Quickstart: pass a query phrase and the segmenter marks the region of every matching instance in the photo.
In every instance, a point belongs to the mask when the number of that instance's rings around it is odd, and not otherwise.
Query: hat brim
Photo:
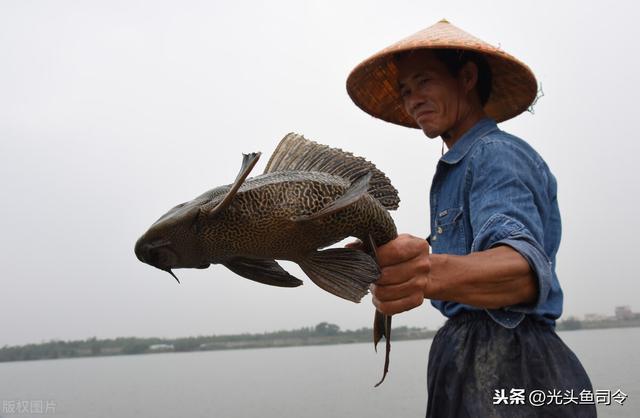
[[[361,63],[351,72],[347,80],[347,91],[356,105],[366,112],[377,118],[406,127],[420,128],[405,111],[397,84],[398,70],[394,58],[396,54],[407,51],[425,49],[457,49],[473,51],[484,55],[492,72],[492,84],[490,96],[484,108],[488,116],[500,122],[510,119],[527,110],[537,95],[537,83],[535,77],[529,67],[504,51],[474,37],[445,21],[441,21],[434,25],[384,49]]]

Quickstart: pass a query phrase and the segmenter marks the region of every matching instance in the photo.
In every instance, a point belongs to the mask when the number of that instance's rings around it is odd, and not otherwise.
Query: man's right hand
[[[381,269],[381,276],[370,288],[373,298],[373,303],[379,311],[387,315],[391,315],[410,310],[421,305],[425,297],[425,292],[430,283],[429,274],[431,267],[429,252],[430,247],[426,240],[407,234],[402,234],[395,239],[377,248],[378,263]]]

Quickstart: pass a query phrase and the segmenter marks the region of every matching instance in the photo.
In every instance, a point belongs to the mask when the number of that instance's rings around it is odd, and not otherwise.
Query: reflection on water
[[[207,417],[314,418],[364,416],[368,418],[409,417],[424,416],[426,400],[426,365],[430,340],[395,342],[392,347],[391,370],[383,386],[373,389],[382,371],[383,353],[375,354],[371,344],[226,351],[174,354],[162,354],[25,362],[0,364],[0,400],[5,408],[19,401],[52,402],[56,413],[26,413],[8,414],[6,409],[0,410],[3,417],[49,416],[86,418],[103,417]],[[591,377],[594,389],[615,390],[620,389],[629,396],[624,405],[600,406],[600,415],[608,417],[640,417],[638,402],[640,398],[640,360],[636,354],[640,345],[640,328],[562,332],[561,336],[580,358]]]

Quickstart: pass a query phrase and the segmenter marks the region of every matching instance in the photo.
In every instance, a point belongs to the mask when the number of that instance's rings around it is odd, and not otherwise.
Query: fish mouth
[[[166,271],[176,266],[178,260],[178,256],[170,247],[172,243],[168,240],[160,240],[149,242],[147,242],[141,238],[137,242],[134,250],[137,257],[142,262],[162,270]]]
[[[144,263],[148,264],[161,270],[167,272],[179,283],[181,283],[177,276],[173,273],[172,268],[177,263],[177,255],[168,247],[171,245],[171,241],[167,240],[159,240],[151,242],[146,242],[141,237],[136,243],[134,251],[138,259]]]

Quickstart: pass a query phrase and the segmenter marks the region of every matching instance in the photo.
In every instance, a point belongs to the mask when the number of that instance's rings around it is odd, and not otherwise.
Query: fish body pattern
[[[326,291],[353,302],[359,302],[380,274],[375,258],[375,248],[397,237],[396,227],[388,211],[396,209],[399,203],[398,193],[386,176],[371,163],[350,153],[319,144],[293,133],[286,135],[274,152],[263,174],[247,178],[261,154],[244,154],[241,169],[233,183],[215,188],[173,208],[155,222],[136,243],[135,252],[139,260],[175,275],[172,270],[179,268],[206,268],[211,264],[222,264],[240,276],[265,284],[284,287],[296,287],[303,283],[285,271],[275,260],[289,260],[297,263],[311,280]],[[390,319],[376,313],[374,342],[378,342],[384,333],[388,351]],[[358,237],[364,244],[364,250],[345,248],[322,249],[348,237]]]
[[[214,219],[209,219],[200,225],[199,232],[204,252],[212,263],[224,263],[236,257],[283,259],[303,263],[308,256],[320,248],[324,248],[349,236],[366,238],[369,233],[373,234],[376,242],[386,242],[393,238],[395,231],[394,224],[385,208],[366,192],[357,201],[324,216],[312,217],[347,193],[351,184],[340,177],[320,172],[291,171],[264,174],[247,180],[239,190],[231,204]]]

